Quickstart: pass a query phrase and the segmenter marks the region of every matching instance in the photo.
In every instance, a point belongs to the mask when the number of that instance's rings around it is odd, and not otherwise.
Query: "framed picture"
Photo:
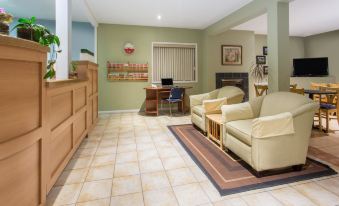
[[[222,45],[221,48],[221,64],[224,65],[241,65],[242,63],[242,46],[236,45]]]
[[[264,46],[263,49],[263,55],[267,55],[268,53],[268,51],[267,46]]]
[[[263,66],[263,71],[264,75],[268,75],[268,66]]]
[[[256,56],[256,64],[266,64],[266,56]]]

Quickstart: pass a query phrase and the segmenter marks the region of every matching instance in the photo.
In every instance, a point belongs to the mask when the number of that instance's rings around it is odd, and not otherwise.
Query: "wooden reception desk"
[[[0,202],[9,206],[24,205],[45,205],[46,195],[53,185],[82,141],[97,121],[97,65],[89,62],[76,62],[79,66],[79,76],[84,77],[78,80],[70,80],[46,82],[43,78],[45,72],[48,48],[33,42],[0,35],[0,166]]]

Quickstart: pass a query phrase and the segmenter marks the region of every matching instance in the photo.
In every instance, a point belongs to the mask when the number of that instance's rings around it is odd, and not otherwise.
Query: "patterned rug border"
[[[206,170],[204,167],[191,151],[182,141],[180,137],[174,132],[173,128],[175,127],[189,125],[193,125],[191,124],[183,124],[179,125],[173,125],[167,126],[172,133],[184,148],[193,160],[204,173],[212,183],[217,189],[221,196],[224,196],[239,193],[248,191],[253,190],[266,188],[281,185],[307,180],[318,178],[326,176],[329,176],[339,174],[329,166],[328,165],[307,157],[307,159],[311,161],[321,165],[328,169],[327,170],[311,174],[307,174],[299,176],[294,177],[290,177],[280,180],[275,180],[254,185],[243,186],[241,187],[229,189],[222,189],[215,181]],[[247,166],[243,165],[241,165],[247,169],[252,168],[248,165]],[[204,135],[199,132],[203,137]]]

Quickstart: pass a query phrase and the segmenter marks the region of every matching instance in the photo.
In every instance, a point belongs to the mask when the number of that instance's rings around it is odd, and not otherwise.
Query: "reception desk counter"
[[[0,203],[5,203],[9,206],[14,205],[44,205],[49,191],[84,138],[94,126],[97,120],[97,81],[93,80],[97,77],[97,65],[89,62],[77,62],[81,78],[77,80],[67,80],[46,82],[43,78],[45,72],[48,48],[32,42],[0,35]]]

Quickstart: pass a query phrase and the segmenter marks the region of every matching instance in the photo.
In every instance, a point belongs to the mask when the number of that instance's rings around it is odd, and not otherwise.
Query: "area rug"
[[[186,125],[179,125],[169,126],[170,131],[171,131],[197,164],[204,172],[218,190],[221,195],[226,195],[279,185],[325,176],[337,174],[336,172],[326,165],[311,159],[308,159],[304,169],[300,171],[287,170],[282,173],[267,175],[263,177],[259,178],[255,176],[253,170],[243,161],[241,159],[230,153],[226,153],[217,148],[217,146],[200,133],[193,125],[190,124]]]

